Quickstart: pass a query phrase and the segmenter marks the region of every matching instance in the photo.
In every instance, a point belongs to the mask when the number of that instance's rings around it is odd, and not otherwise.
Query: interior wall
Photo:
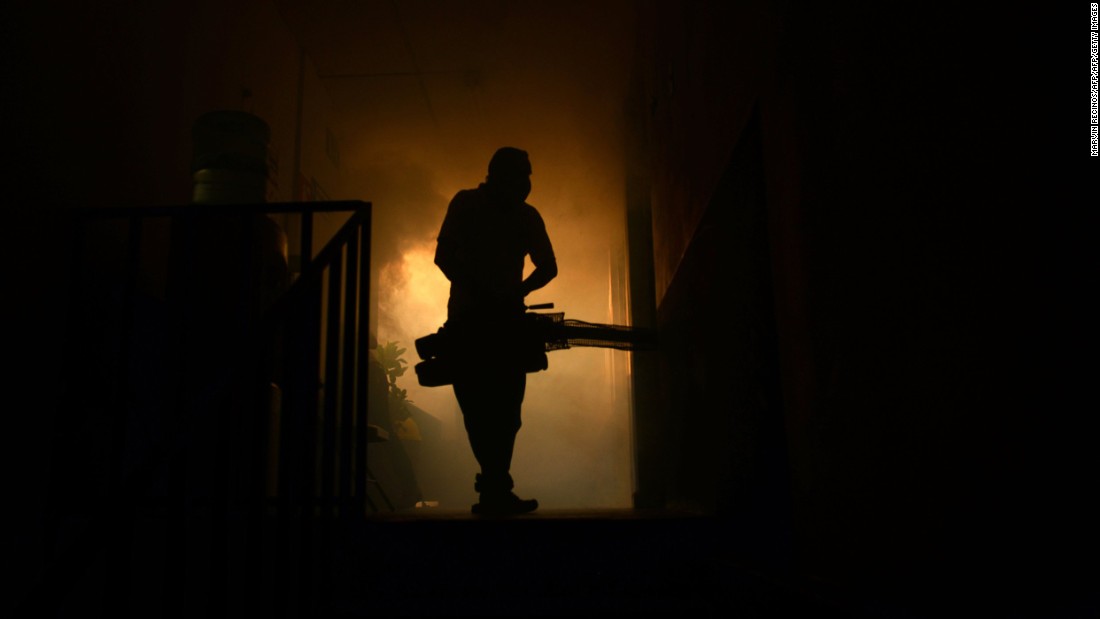
[[[1029,91],[990,105],[988,96],[1017,73],[1047,84],[1021,47],[1003,47],[980,13],[871,10],[851,4],[807,7],[764,2],[741,4],[651,4],[640,68],[640,169],[636,186],[650,189],[633,211],[652,210],[652,249],[658,321],[666,344],[661,362],[667,417],[657,410],[639,412],[639,435],[652,437],[638,470],[654,471],[649,488],[667,504],[744,515],[789,492],[793,542],[790,564],[816,579],[883,595],[889,590],[988,593],[1008,582],[1081,583],[1057,552],[1016,528],[1036,526],[1070,544],[1088,541],[1077,511],[1085,478],[1082,448],[1068,428],[1084,428],[1084,419],[1051,411],[1050,377],[1069,369],[1062,355],[1053,355],[1050,286],[1042,280],[1044,216],[1023,206],[1043,187],[1031,157],[1040,139],[1019,115],[1049,113],[1045,93]],[[772,312],[775,322],[784,450],[737,423],[754,406],[738,398],[738,377],[760,388],[768,379],[746,372],[768,366],[755,360],[738,367],[722,347],[744,356],[748,341],[720,331],[719,289],[743,310]],[[739,278],[735,255],[760,242],[758,224],[729,214],[721,178],[754,104],[758,102],[772,309]],[[785,562],[782,528],[762,528],[764,556]],[[753,454],[784,454],[785,468],[754,468]],[[725,221],[723,244],[710,240],[708,221]],[[1016,17],[998,13],[990,23],[1007,27]]]
[[[754,476],[734,466],[727,456],[753,460],[752,449],[774,450],[783,448],[781,407],[773,400],[770,422],[748,422],[760,402],[731,404],[731,398],[759,399],[768,381],[760,372],[778,373],[772,299],[768,216],[775,207],[765,206],[761,100],[769,91],[779,21],[764,5],[700,4],[682,8],[668,3],[649,3],[642,23],[633,108],[628,108],[635,129],[626,153],[632,174],[628,187],[634,279],[632,293],[638,323],[654,323],[661,331],[662,349],[658,367],[648,367],[645,355],[635,355],[640,372],[660,379],[637,381],[638,461],[641,503],[672,505],[712,512],[732,507],[731,497],[748,487],[726,494],[735,477]],[[770,359],[766,370],[748,360],[753,355]],[[748,425],[773,425],[757,437]],[[647,221],[648,231],[634,220]]]
[[[759,113],[754,113],[748,120],[656,315],[661,341],[658,403],[663,416],[666,451],[668,507],[716,515],[728,521],[729,535],[722,541],[739,554],[772,565],[789,565],[791,549],[790,482],[773,292]]]
[[[67,214],[69,208],[187,204],[191,199],[191,124],[204,112],[217,109],[245,110],[262,117],[271,127],[272,190],[268,200],[291,200],[300,50],[272,2],[264,0],[228,4],[204,1],[151,4],[45,2],[13,8],[4,22],[2,61],[6,86],[2,96],[6,149],[15,154],[3,171],[7,198],[5,263],[13,265],[11,286],[20,300],[9,320],[28,336],[14,339],[8,352],[20,361],[10,380],[21,388],[12,392],[13,401],[33,399],[32,412],[18,416],[8,434],[16,443],[8,451],[21,461],[18,471],[10,471],[9,490],[33,506],[19,513],[13,558],[32,566],[40,557],[40,506],[49,468],[51,431],[66,383],[62,353],[65,349],[71,252]],[[304,98],[301,167],[305,178],[318,178],[332,200],[342,197],[341,172],[324,150],[332,105],[307,60]],[[167,230],[153,226],[147,235],[149,248],[167,242]],[[96,256],[101,262],[122,251],[121,245]]]

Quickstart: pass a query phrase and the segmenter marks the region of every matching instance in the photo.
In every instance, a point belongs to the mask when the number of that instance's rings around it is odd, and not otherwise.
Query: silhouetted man
[[[526,151],[507,147],[499,149],[490,160],[486,182],[473,189],[459,191],[450,203],[438,237],[435,262],[451,282],[446,329],[458,344],[457,370],[453,385],[473,452],[481,468],[474,485],[481,498],[473,507],[474,514],[517,514],[536,510],[538,501],[520,499],[512,492],[513,480],[509,473],[515,439],[521,424],[521,409],[526,383],[522,329],[527,294],[548,284],[557,274],[555,255],[539,212],[525,201],[531,189],[531,168]],[[525,259],[529,255],[536,269],[524,280]]]

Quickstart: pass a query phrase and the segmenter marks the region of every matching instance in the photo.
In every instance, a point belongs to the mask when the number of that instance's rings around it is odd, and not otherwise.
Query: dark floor
[[[888,587],[844,585],[799,574],[792,568],[766,568],[737,548],[727,522],[711,517],[666,511],[606,510],[545,510],[513,518],[481,519],[464,512],[420,511],[382,514],[343,530],[337,537],[332,585],[322,596],[333,616],[577,616],[615,614],[648,614],[758,618],[786,617],[893,619],[956,617],[1076,618],[1100,617],[1089,583],[1014,576],[1009,570],[975,573],[959,581],[942,582],[934,565],[925,576]],[[1048,566],[1035,565],[1038,573]]]
[[[680,513],[625,510],[541,511],[513,518],[481,519],[464,512],[423,512],[383,514],[345,531],[345,543],[338,549],[336,576],[327,597],[336,616],[513,615],[583,616],[589,614],[685,614],[689,616],[787,617],[854,617],[840,605],[795,588],[777,578],[746,567],[726,549],[717,520]]]
[[[126,537],[134,542],[127,572],[114,571],[102,551],[79,563],[79,577],[27,596],[20,609],[53,608],[47,616],[130,616],[207,617],[578,616],[617,614],[701,617],[871,619],[966,617],[1085,619],[1100,617],[1100,587],[1088,572],[1029,558],[999,566],[987,560],[984,570],[962,570],[964,577],[944,580],[945,565],[930,566],[925,575],[903,579],[879,578],[874,586],[803,574],[793,563],[772,566],[744,541],[763,536],[734,530],[729,520],[672,511],[614,510],[545,510],[510,518],[478,518],[465,511],[429,510],[380,513],[366,519],[264,519],[259,527],[248,519],[213,520],[193,513],[184,524],[153,513],[136,519]],[[249,532],[266,541],[247,555]],[[212,539],[229,541],[229,549],[215,555]],[[869,576],[884,575],[873,564],[865,571]],[[1081,556],[1084,563],[1095,564],[1095,556]],[[116,538],[103,547],[120,548]],[[110,575],[130,574],[123,582]]]

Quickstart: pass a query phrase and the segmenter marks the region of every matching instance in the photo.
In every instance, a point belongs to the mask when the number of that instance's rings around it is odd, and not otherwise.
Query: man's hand
[[[522,295],[525,296],[531,292],[543,287],[557,276],[558,271],[556,262],[552,257],[548,260],[541,261],[541,264],[537,264],[535,269],[521,285]]]

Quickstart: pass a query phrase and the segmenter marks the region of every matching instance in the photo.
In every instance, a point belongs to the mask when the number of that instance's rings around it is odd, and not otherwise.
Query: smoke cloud
[[[624,322],[625,227],[622,113],[630,46],[627,8],[566,6],[514,8],[489,20],[475,14],[449,27],[470,30],[458,39],[469,48],[455,56],[479,58],[479,66],[421,67],[424,75],[383,77],[356,84],[333,83],[334,101],[361,106],[344,114],[349,120],[343,149],[352,180],[352,197],[374,203],[372,262],[377,270],[378,341],[397,341],[408,349],[406,360],[417,363],[412,341],[439,328],[445,319],[449,284],[433,263],[436,236],[451,196],[484,180],[490,155],[502,145],[528,150],[533,168],[530,202],[542,213],[559,262],[559,277],[527,298],[529,303],[551,302],[568,317],[595,322]],[[629,507],[632,481],[626,352],[597,349],[573,349],[549,353],[549,371],[529,375],[524,417],[512,466],[518,494],[537,497],[545,508]],[[421,388],[411,370],[399,383],[415,404],[443,422],[445,435],[462,446],[466,438],[451,388]],[[439,466],[458,471],[458,488],[424,488],[426,500],[441,500],[442,506],[466,510],[475,497],[472,486],[476,465],[467,448],[439,454]]]

